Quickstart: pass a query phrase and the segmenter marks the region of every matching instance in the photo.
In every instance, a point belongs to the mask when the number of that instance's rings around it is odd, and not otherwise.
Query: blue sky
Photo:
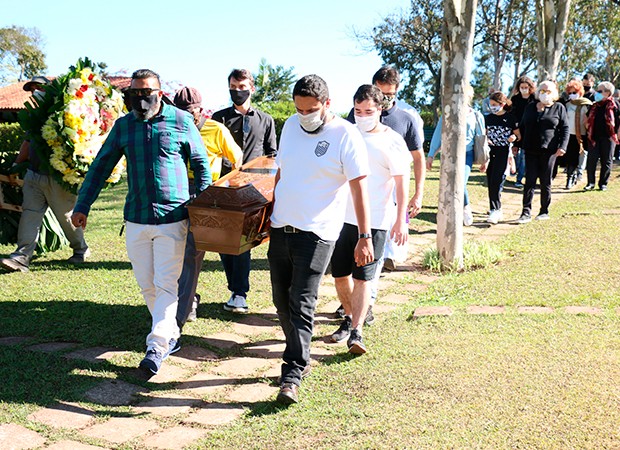
[[[44,38],[49,76],[64,73],[79,57],[88,56],[93,60],[106,62],[111,73],[124,70],[129,73],[138,68],[152,68],[165,80],[199,88],[203,96],[203,106],[215,109],[229,104],[227,76],[232,68],[248,68],[255,74],[262,57],[271,65],[293,66],[295,74],[301,76],[314,72],[326,80],[330,89],[333,111],[344,112],[350,108],[353,94],[359,85],[370,82],[373,74],[381,65],[381,60],[376,53],[366,53],[352,36],[351,29],[368,30],[386,15],[408,8],[409,0],[324,0],[302,1],[291,0],[237,1],[179,0],[175,2],[152,1],[58,2],[30,0],[21,7],[3,8],[0,27],[14,25],[39,28]]]

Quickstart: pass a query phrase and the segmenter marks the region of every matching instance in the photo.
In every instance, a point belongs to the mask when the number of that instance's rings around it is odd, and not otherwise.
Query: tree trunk
[[[556,80],[561,53],[563,47],[565,34],[567,30],[568,18],[571,0],[537,0],[536,12],[537,18],[538,52],[538,76],[539,82],[549,79]]]
[[[472,53],[475,16],[477,0],[445,0],[442,51],[442,110],[443,116],[442,139],[442,152],[440,172],[439,201],[437,219],[437,244],[442,265],[456,269],[463,268],[463,228],[464,176],[466,141],[466,123],[469,106],[466,94],[470,76],[473,58]]]

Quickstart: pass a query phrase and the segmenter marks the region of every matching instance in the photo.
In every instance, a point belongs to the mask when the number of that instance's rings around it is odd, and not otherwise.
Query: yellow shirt
[[[225,125],[211,119],[207,119],[200,130],[200,134],[207,150],[208,159],[210,164],[212,178],[213,182],[219,179],[222,165],[222,157],[225,157],[235,165],[240,166],[242,162],[243,152],[235,142],[230,132]],[[189,177],[193,179],[193,173],[189,170]]]

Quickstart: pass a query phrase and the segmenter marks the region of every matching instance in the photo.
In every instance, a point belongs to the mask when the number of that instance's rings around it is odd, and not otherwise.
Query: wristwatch
[[[372,238],[372,234],[368,233],[360,233],[358,237],[360,238],[358,239],[371,238]]]

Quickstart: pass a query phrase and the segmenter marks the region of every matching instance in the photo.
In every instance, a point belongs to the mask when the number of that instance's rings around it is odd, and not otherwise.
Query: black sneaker
[[[139,367],[147,376],[151,376],[156,375],[161,366],[162,362],[164,358],[163,354],[154,349],[151,349],[146,352],[144,359],[140,362]]]
[[[343,305],[340,305],[334,313],[334,315],[338,318],[343,318],[345,317],[345,313]]]
[[[375,323],[375,316],[373,315],[372,308],[372,304],[368,309],[364,322],[364,325],[369,326]]]
[[[345,316],[340,326],[337,331],[332,334],[331,338],[332,342],[338,343],[343,341],[349,338],[351,332],[352,326],[352,318],[348,316]]]
[[[365,354],[367,350],[363,343],[362,336],[357,329],[353,329],[350,334],[350,336],[347,342],[347,345],[350,353],[358,355]]]

